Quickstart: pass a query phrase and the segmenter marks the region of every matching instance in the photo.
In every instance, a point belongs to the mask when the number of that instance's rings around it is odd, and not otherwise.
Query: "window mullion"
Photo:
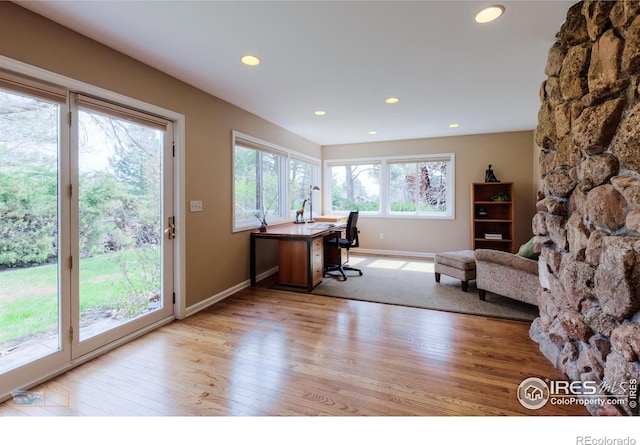
[[[263,164],[262,159],[262,153],[256,149],[255,153],[256,157],[256,168],[255,175],[256,173],[255,181],[256,187],[255,191],[256,197],[256,210],[262,214],[263,191],[262,180],[263,176],[262,167]]]
[[[286,218],[290,218],[289,207],[289,192],[290,164],[290,159],[289,155],[280,157],[279,197],[279,216]]]
[[[415,215],[419,215],[420,193],[420,188],[421,190],[420,184],[421,180],[420,171],[420,165],[417,161],[414,164],[415,171],[414,169],[414,176],[416,179],[414,183],[415,190],[414,191],[414,195]]]
[[[380,195],[379,196],[380,202],[379,206],[379,210],[381,214],[385,214],[389,213],[391,208],[390,201],[391,190],[390,189],[390,182],[389,165],[384,158],[380,163],[379,191]]]

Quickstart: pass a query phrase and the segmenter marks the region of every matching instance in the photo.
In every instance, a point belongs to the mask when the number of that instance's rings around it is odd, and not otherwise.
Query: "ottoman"
[[[468,292],[468,281],[476,278],[476,266],[474,252],[471,250],[463,250],[461,251],[453,251],[436,254],[434,267],[435,273],[435,280],[439,283],[442,274],[461,280],[462,290]]]

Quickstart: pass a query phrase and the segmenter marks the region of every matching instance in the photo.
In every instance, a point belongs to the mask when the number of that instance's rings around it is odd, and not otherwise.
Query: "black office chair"
[[[329,272],[340,271],[344,281],[348,280],[345,271],[357,271],[361,277],[363,275],[362,271],[359,269],[351,267],[345,264],[349,261],[342,263],[342,249],[346,249],[348,254],[350,248],[359,246],[359,241],[357,223],[359,211],[352,211],[349,215],[346,230],[346,238],[337,237],[328,239],[324,244],[338,249],[339,264],[328,267],[324,272],[325,277]]]

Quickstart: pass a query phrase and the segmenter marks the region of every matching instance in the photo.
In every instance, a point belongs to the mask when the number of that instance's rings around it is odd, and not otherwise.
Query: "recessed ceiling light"
[[[246,55],[241,57],[241,62],[246,65],[251,66],[256,66],[260,64],[261,62],[259,58],[255,56],[251,55]]]
[[[475,21],[482,24],[484,23],[488,23],[497,19],[504,13],[505,8],[501,5],[493,5],[483,9],[477,13],[475,17]]]
[[[373,131],[369,131],[368,134],[371,135],[376,135],[377,133],[377,131],[371,130]]]
[[[385,103],[390,104],[394,104],[399,102],[399,98],[395,97],[390,97],[386,99],[385,98]]]
[[[313,113],[317,116],[322,116],[326,115],[326,112],[322,110],[318,110]]]
[[[453,124],[449,124],[449,128],[457,128],[461,125],[457,123],[451,123]]]

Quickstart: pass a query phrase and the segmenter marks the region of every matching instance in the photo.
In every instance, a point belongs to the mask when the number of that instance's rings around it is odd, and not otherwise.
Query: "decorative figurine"
[[[297,224],[303,224],[305,223],[303,215],[304,215],[305,206],[307,201],[307,199],[305,199],[302,204],[300,208],[296,212],[296,217],[294,222]]]
[[[492,165],[488,165],[488,169],[486,170],[485,177],[485,182],[500,182],[496,177],[492,169]]]

